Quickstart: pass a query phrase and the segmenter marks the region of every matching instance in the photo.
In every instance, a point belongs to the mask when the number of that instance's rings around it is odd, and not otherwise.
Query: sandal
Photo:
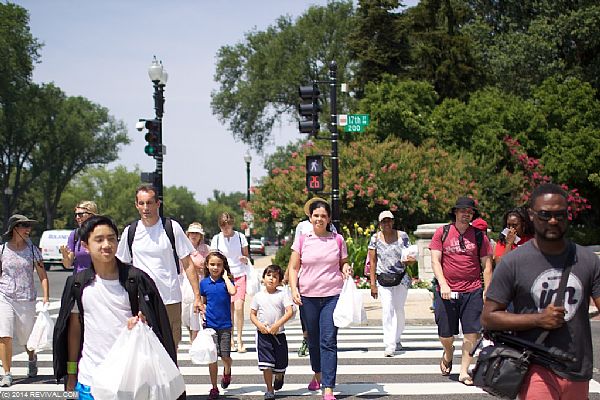
[[[442,357],[440,361],[440,368],[442,376],[449,376],[451,372],[453,363],[453,356],[455,348],[456,347],[452,346],[452,356],[449,362],[444,359],[446,354],[444,350]]]
[[[473,381],[471,377],[467,375],[468,376],[459,377],[458,381],[463,384],[467,386],[473,386]]]

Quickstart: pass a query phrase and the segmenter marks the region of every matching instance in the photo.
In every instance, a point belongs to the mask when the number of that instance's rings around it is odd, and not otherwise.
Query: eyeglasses
[[[568,210],[564,209],[564,210],[553,211],[541,210],[539,211],[531,210],[532,213],[537,216],[540,220],[545,221],[549,221],[553,218],[557,221],[562,221],[568,218]]]
[[[15,226],[18,228],[31,228],[32,226],[32,224],[28,222],[20,222],[22,223],[17,223]]]
[[[89,215],[89,213],[87,212],[78,212],[74,213],[75,217],[79,217],[80,218],[86,216],[84,215]]]

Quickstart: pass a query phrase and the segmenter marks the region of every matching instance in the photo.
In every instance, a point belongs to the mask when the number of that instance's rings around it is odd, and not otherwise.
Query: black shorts
[[[258,363],[259,370],[271,369],[277,373],[284,373],[288,365],[288,346],[285,333],[282,333],[277,335],[263,334],[257,331],[257,341]]]
[[[434,291],[434,306],[435,320],[438,327],[438,335],[443,338],[450,337],[459,334],[459,320],[462,327],[463,334],[479,333],[481,329],[480,317],[483,307],[483,289],[480,288],[472,292],[459,293],[458,299],[445,300],[441,298],[439,291]]]

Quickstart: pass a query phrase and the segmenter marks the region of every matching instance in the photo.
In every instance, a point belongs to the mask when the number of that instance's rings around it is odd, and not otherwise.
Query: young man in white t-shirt
[[[140,320],[150,325],[174,362],[176,353],[171,333],[166,310],[156,286],[148,275],[134,267],[124,264],[116,258],[118,229],[110,218],[103,216],[94,216],[84,222],[81,228],[81,243],[91,255],[92,266],[68,278],[61,301],[61,307],[55,328],[53,344],[55,377],[59,380],[66,375],[65,386],[68,391],[78,390],[80,399],[92,399],[91,391],[92,379],[98,366],[102,363],[125,325],[130,329]]]

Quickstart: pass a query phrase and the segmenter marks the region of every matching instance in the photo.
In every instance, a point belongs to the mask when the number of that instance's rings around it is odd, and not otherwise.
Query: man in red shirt
[[[481,235],[481,243],[478,247],[476,230],[469,223],[480,215],[472,198],[460,197],[449,214],[453,221],[444,236],[444,226],[437,229],[430,244],[433,271],[438,282],[438,289],[434,294],[435,317],[439,337],[444,350],[440,363],[441,374],[446,376],[451,373],[454,349],[454,335],[459,335],[459,321],[464,335],[459,381],[468,386],[474,383],[467,372],[472,358],[469,353],[478,340],[481,328],[480,317],[483,307],[484,289],[481,282],[481,266],[483,266],[484,285],[487,288],[492,276],[492,251],[489,240],[486,235]]]

